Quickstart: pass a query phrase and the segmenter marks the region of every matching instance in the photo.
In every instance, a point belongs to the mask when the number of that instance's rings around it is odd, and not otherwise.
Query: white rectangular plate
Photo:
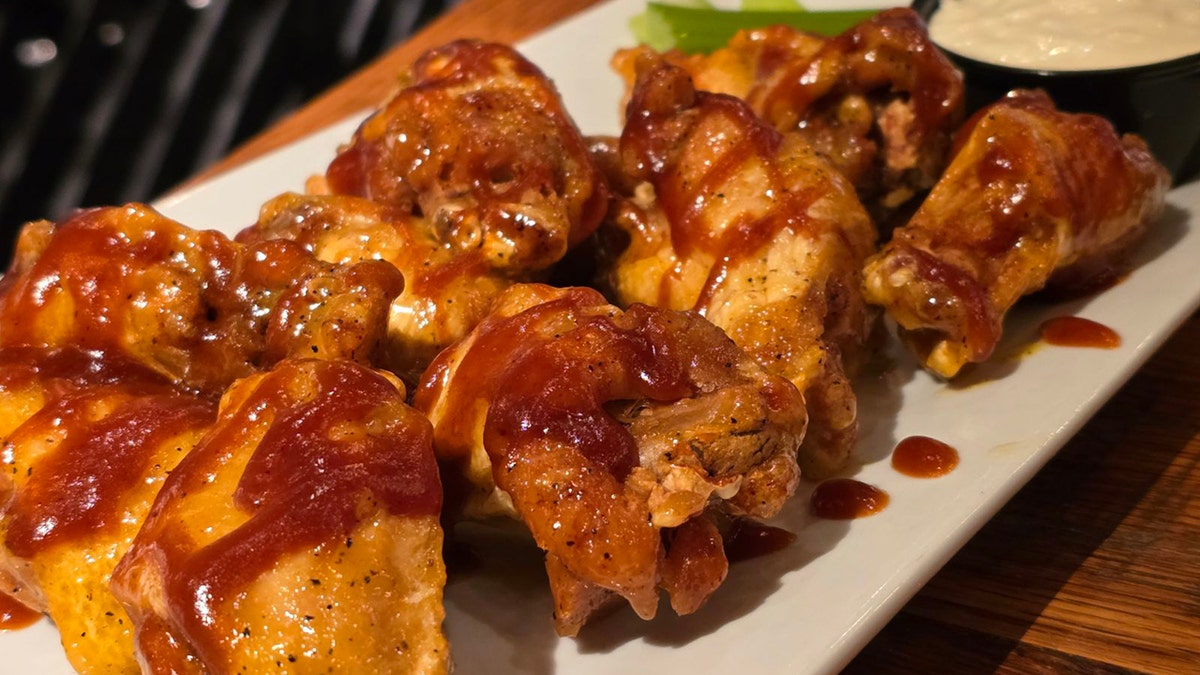
[[[1018,358],[1002,358],[971,373],[969,386],[947,386],[914,369],[905,355],[895,354],[893,370],[862,382],[860,404],[863,435],[855,477],[886,489],[892,501],[882,515],[855,521],[813,521],[805,512],[810,485],[803,488],[779,523],[800,534],[795,545],[774,555],[733,565],[727,582],[698,614],[678,619],[664,605],[658,618],[647,624],[625,609],[589,625],[578,640],[556,638],[551,623],[551,603],[537,551],[530,545],[494,533],[472,531],[483,568],[451,579],[447,592],[447,626],[459,672],[467,675],[517,673],[825,673],[840,669],[963,544],[1076,432],[1200,303],[1200,277],[1194,270],[1200,255],[1200,183],[1173,190],[1167,215],[1148,237],[1127,280],[1097,296],[1068,304],[1022,307],[1010,317],[998,355],[1017,354],[1035,339],[1038,325],[1048,317],[1072,314],[1102,322],[1121,333],[1123,345],[1114,351],[1044,347]],[[621,84],[606,66],[613,49],[630,43],[627,20],[641,9],[642,0],[616,0],[577,16],[524,43],[520,49],[555,80],[580,127],[587,133],[617,133]],[[259,204],[281,191],[301,189],[308,174],[320,173],[359,121],[350,119],[158,205],[168,215],[190,225],[232,233],[255,221]],[[45,620],[26,630],[0,634],[1,672],[70,674],[53,626]],[[911,479],[893,471],[887,459],[897,440],[916,433],[936,437],[960,449],[961,465],[946,477],[930,480]]]

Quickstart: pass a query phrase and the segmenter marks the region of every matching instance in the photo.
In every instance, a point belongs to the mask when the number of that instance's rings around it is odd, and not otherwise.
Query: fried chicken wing
[[[815,476],[827,474],[844,464],[857,436],[856,403],[846,371],[855,368],[871,325],[858,288],[861,265],[874,246],[874,228],[847,181],[796,134],[780,134],[755,117],[745,103],[730,96],[696,92],[686,71],[653,57],[643,63],[615,160],[623,181],[613,183],[631,192],[620,196],[602,233],[602,270],[619,304],[640,302],[673,309],[693,309],[703,314],[767,369],[792,381],[806,396],[811,420],[800,458],[802,470]]]
[[[135,623],[138,655],[144,673],[447,673],[450,656],[441,629],[445,572],[441,557],[442,532],[438,519],[442,496],[428,422],[404,403],[403,387],[392,378],[349,361],[288,360],[239,382],[224,397],[217,423],[167,479],[143,528],[113,575],[113,588]]]
[[[467,333],[482,317],[499,291],[517,281],[533,280],[597,227],[607,204],[607,188],[552,84],[537,68],[508,46],[461,40],[426,53],[413,66],[400,91],[379,111],[367,120],[329,166],[324,179],[324,191],[374,201],[376,205],[344,197],[286,195],[265,205],[259,224],[241,235],[243,241],[284,238],[302,241],[322,260],[339,261],[381,258],[399,266],[409,285],[391,310],[387,366],[412,383],[438,351]]]
[[[216,417],[216,399],[233,380],[294,353],[370,359],[384,333],[387,307],[403,283],[395,267],[379,261],[343,267],[319,262],[295,243],[277,241],[245,248],[216,233],[190,230],[141,205],[84,211],[62,223],[36,222],[23,229],[14,263],[0,286],[0,397],[4,474],[0,481],[0,576],[23,602],[48,613],[60,628],[69,660],[84,673],[137,673],[130,620],[108,590],[109,575],[135,535],[164,479]]]
[[[882,306],[901,328],[901,336],[925,367],[943,377],[954,377],[966,364],[986,361],[1000,339],[1004,315],[1020,297],[1051,284],[1079,289],[1109,280],[1121,256],[1161,214],[1170,180],[1166,171],[1150,154],[1143,140],[1129,134],[1119,138],[1109,122],[1093,115],[1060,113],[1041,91],[1017,91],[977,113],[956,138],[957,152],[948,170],[910,222],[866,265],[864,287],[868,302]]]
[[[135,675],[139,670],[133,654],[132,623],[107,586],[112,571],[132,541],[162,482],[216,417],[215,403],[181,392],[159,375],[137,365],[72,348],[50,351],[26,348],[0,349],[0,405],[4,446],[0,459],[0,575],[4,591],[55,619],[69,663],[80,673]]]
[[[403,279],[394,267],[378,260],[345,266],[321,263],[292,242],[267,242],[248,247],[234,243],[219,233],[196,231],[167,219],[145,205],[85,210],[57,226],[45,221],[28,225],[22,232],[14,263],[0,286],[0,347],[77,348],[124,356],[192,389],[211,396],[219,395],[232,381],[293,353],[369,360],[383,338],[389,303],[402,289]]]
[[[930,188],[945,165],[951,135],[962,118],[965,102],[962,76],[928,38],[923,21],[909,8],[886,10],[833,38],[826,39],[783,26],[741,31],[725,47],[709,55],[666,54],[666,59],[690,72],[700,90],[733,95],[746,100],[757,114],[781,132],[796,131],[853,182],[864,202],[880,220],[916,194]],[[632,88],[636,79],[636,63],[650,49],[643,47],[617,52],[613,65]]]
[[[774,515],[795,489],[798,478],[794,455],[807,421],[801,397],[786,380],[769,375],[716,328],[696,315],[634,305],[623,313],[590,289],[518,284],[501,295],[492,313],[463,341],[439,355],[425,375],[413,403],[434,423],[434,447],[450,476],[460,476],[467,515],[515,515],[525,523],[543,550],[555,600],[558,632],[573,636],[593,611],[615,592],[646,619],[656,614],[658,586],[665,587],[677,612],[693,612],[724,578],[727,565],[718,534],[706,514],[715,502],[734,512],[763,517]]]

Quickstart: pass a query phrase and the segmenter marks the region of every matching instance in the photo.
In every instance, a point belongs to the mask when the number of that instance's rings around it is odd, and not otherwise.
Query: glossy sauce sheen
[[[891,91],[907,93],[915,112],[913,135],[925,134],[944,125],[947,119],[956,114],[957,106],[948,103],[952,100],[961,101],[962,89],[960,76],[939,50],[935,49],[926,34],[922,20],[908,8],[895,8],[884,11],[829,40],[812,60],[797,60],[783,75],[771,79],[772,85],[750,93],[747,100],[778,128],[781,122],[791,122],[797,111],[814,112],[819,106],[813,105],[832,92],[840,92],[847,82],[866,92],[886,84]]]
[[[31,468],[25,481],[2,512],[7,524],[4,544],[17,556],[29,558],[51,545],[72,541],[116,525],[124,507],[122,497],[142,479],[146,462],[159,445],[173,437],[207,425],[215,418],[215,402],[179,392],[160,376],[116,354],[109,355],[72,348],[49,350],[25,347],[0,349],[0,391],[37,386],[47,402],[26,423],[32,429],[58,428],[63,438]],[[111,411],[100,419],[90,420],[92,406],[111,406]],[[21,444],[21,427],[8,439]]]
[[[1052,318],[1041,325],[1041,339],[1050,344],[1058,346],[1111,349],[1120,348],[1121,338],[1117,332],[1103,324],[1079,317],[1067,317]]]
[[[333,193],[363,197],[407,208],[415,215],[435,216],[442,194],[456,194],[453,218],[477,222],[486,233],[502,233],[512,241],[529,237],[525,230],[548,231],[554,227],[532,215],[530,195],[542,195],[533,201],[564,209],[571,217],[570,242],[577,243],[595,229],[607,208],[607,187],[588,157],[586,144],[564,109],[553,85],[538,68],[508,46],[460,40],[430,51],[414,62],[407,86],[356,131],[352,143],[343,149],[327,168],[326,178]]]
[[[820,195],[818,190],[792,190],[774,158],[783,139],[776,130],[760,122],[740,99],[698,91],[694,93],[692,124],[702,120],[721,120],[728,137],[721,137],[721,145],[696,151],[712,154],[711,162],[698,177],[662,167],[673,167],[672,154],[678,152],[678,139],[663,129],[679,113],[672,98],[677,90],[690,86],[690,80],[682,69],[667,68],[662,77],[646,78],[647,85],[636,87],[629,109],[647,111],[630,119],[620,141],[620,153],[641,158],[642,177],[654,182],[660,204],[670,220],[670,241],[680,257],[686,258],[698,251],[711,255],[715,261],[692,307],[703,314],[716,291],[725,281],[731,268],[760,250],[786,228],[801,230],[808,226],[806,212]],[[758,218],[745,213],[726,228],[716,228],[706,219],[710,199],[724,199],[724,190],[736,185],[737,174],[754,160],[766,170],[764,188],[775,194],[773,206]],[[657,305],[670,306],[670,276],[664,277]],[[693,137],[688,143],[700,143]]]
[[[83,210],[57,225],[41,255],[21,275],[15,275],[0,300],[0,316],[5,328],[0,338],[3,347],[72,345],[144,362],[146,344],[159,337],[162,350],[181,347],[197,354],[198,372],[190,373],[189,383],[217,395],[226,383],[209,383],[208,368],[236,360],[227,355],[244,350],[248,332],[237,328],[245,320],[226,310],[234,294],[245,290],[230,279],[237,251],[220,233],[191,231],[140,204],[121,207]],[[181,313],[211,310],[207,320],[194,322],[196,330],[185,334],[154,333],[165,326],[193,322],[196,317]],[[196,295],[198,307],[186,301],[175,304],[150,289],[158,285],[173,284],[177,296]],[[64,296],[69,298],[73,313],[66,319],[54,311]],[[144,330],[130,336],[128,322],[136,315]],[[151,326],[142,325],[153,310],[156,314]],[[56,344],[47,344],[47,334],[60,336]],[[144,283],[153,274],[154,284]],[[142,300],[150,303],[139,310]]]
[[[833,479],[824,482],[817,486],[810,499],[810,512],[817,517],[835,520],[849,520],[874,515],[884,510],[889,502],[889,495],[884,491],[874,486],[852,479]]]
[[[130,395],[128,388],[117,385],[103,385],[85,389],[48,404],[30,420],[42,427],[44,419],[59,419],[66,438],[48,455],[42,458],[26,483],[18,490],[5,514],[9,524],[4,544],[17,556],[29,558],[57,543],[83,538],[95,531],[115,527],[122,511],[122,496],[143,479],[148,459],[158,446],[173,437],[208,424],[215,415],[215,405],[205,400],[168,390]],[[108,415],[91,423],[88,419],[88,404],[118,397],[129,397]]]
[[[1031,233],[1040,241],[1051,242],[1062,237],[1055,229],[1055,219],[1071,215],[1072,235],[1080,244],[1088,242],[1107,220],[1133,204],[1139,176],[1124,169],[1127,161],[1121,144],[1108,121],[1093,115],[1078,115],[1057,111],[1052,100],[1040,91],[1020,91],[978,112],[960,130],[955,140],[956,151],[973,142],[979,155],[975,168],[978,184],[1000,193],[983,204],[990,221],[990,232],[967,230],[988,254],[998,258],[1013,251],[1018,241],[1028,245]],[[1055,184],[1041,177],[1051,166],[1057,171]]]
[[[1095,115],[1060,112],[1044,91],[1016,90],[1001,100],[978,111],[957,133],[952,163],[908,224],[895,232],[893,238],[867,266],[868,288],[887,284],[901,269],[911,282],[873,298],[878,304],[889,303],[889,314],[907,314],[907,330],[930,332],[947,344],[960,343],[968,349],[941,364],[943,376],[952,377],[964,364],[985,360],[997,345],[1003,316],[1020,296],[1048,287],[1071,292],[1094,286],[1096,277],[1113,278],[1115,265],[1160,213],[1169,178],[1138,137],[1117,135],[1109,122]]]
[[[296,350],[306,352],[314,340],[339,348],[355,348],[368,332],[356,303],[378,305],[371,316],[382,325],[386,317],[387,300],[399,293],[404,281],[395,267],[377,260],[339,268],[316,260],[298,244],[285,241],[264,242],[251,247],[236,244],[217,232],[191,230],[143,205],[131,205],[82,211],[54,227],[38,257],[4,280],[4,293],[0,295],[0,347],[74,347],[129,360],[168,375],[176,384],[217,398],[231,382]]]
[[[633,304],[623,313],[593,289],[515,286],[462,344],[443,352],[427,371],[414,399],[416,408],[432,412],[439,458],[456,464],[475,463],[485,450],[491,473],[483,488],[503,490],[547,557],[551,586],[561,591],[566,569],[578,579],[619,592],[645,617],[657,606],[658,588],[666,589],[678,611],[690,612],[724,580],[727,566],[720,533],[709,518],[694,514],[677,527],[656,526],[644,487],[648,478],[635,434],[639,413],[632,413],[633,424],[621,423],[630,405],[668,409],[679,400],[706,395],[726,384],[741,385],[747,357],[718,329],[694,315]],[[760,384],[760,395],[772,410],[795,412],[798,435],[802,402],[796,389],[787,381],[772,378]],[[568,605],[558,607],[561,631],[576,631],[582,611]],[[667,433],[675,423],[668,415],[651,433]],[[678,439],[700,463],[702,448]],[[662,461],[685,461],[666,452]],[[772,450],[760,445],[747,452]],[[774,500],[768,487],[761,496]]]
[[[229,450],[240,445],[244,431],[260,415],[270,410],[272,423],[251,455],[234,494],[234,504],[252,518],[203,549],[188,552],[181,544],[186,535],[172,531],[170,522],[148,522],[138,539],[155,535],[167,558],[167,598],[201,657],[217,663],[224,603],[290,553],[344,537],[359,521],[364,500],[379,504],[392,515],[433,516],[440,512],[442,495],[427,422],[414,412],[399,418],[395,413],[404,400],[393,384],[380,375],[350,362],[286,361],[263,378],[235,411],[223,414],[214,432],[198,445],[172,475],[159,498],[160,506],[203,490],[214,462],[230,461]],[[312,400],[297,400],[296,388],[313,392]],[[198,611],[201,604],[216,611],[216,621]]]
[[[730,563],[759,557],[777,552],[786,548],[796,541],[797,535],[787,530],[743,518],[737,518],[724,537],[725,554]]]
[[[0,347],[0,390],[10,391],[36,384],[44,388],[50,398],[72,389],[93,385],[122,383],[130,386],[149,387],[165,385],[166,381],[159,375],[119,354],[108,354],[71,347],[50,350],[34,347]]]
[[[891,461],[893,468],[906,475],[919,478],[929,478],[938,477],[948,474],[958,465],[959,457],[957,450],[951,446],[935,439],[923,436],[913,436],[904,439],[895,447]]]
[[[0,593],[0,631],[14,630],[26,627],[40,618],[41,614],[29,608],[5,593]]]
[[[529,444],[541,446],[547,440],[557,440],[580,451],[582,455],[620,480],[639,462],[636,444],[628,431],[605,411],[602,403],[616,398],[670,400],[692,395],[694,389],[684,376],[685,363],[661,359],[648,339],[634,331],[616,329],[604,316],[586,318],[568,334],[549,339],[536,333],[540,324],[563,312],[578,312],[589,306],[607,305],[602,296],[586,288],[568,289],[562,297],[546,302],[510,318],[489,319],[477,329],[477,337],[457,369],[453,382],[464,382],[476,389],[471,395],[451,394],[446,427],[438,436],[471,438],[472,408],[478,398],[494,401],[487,424],[504,442],[484,445],[497,466],[509,463],[508,451]],[[429,387],[440,379],[427,377],[415,400],[418,408],[426,407],[436,393]],[[619,392],[612,390],[611,379],[626,380],[635,390]],[[581,342],[595,349],[592,359],[580,359],[578,353]],[[440,358],[430,368],[431,373],[446,367]],[[630,373],[626,378],[613,377],[618,370]]]

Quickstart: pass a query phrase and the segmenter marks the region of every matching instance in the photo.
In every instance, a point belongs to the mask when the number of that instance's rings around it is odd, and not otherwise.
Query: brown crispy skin
[[[347,264],[379,259],[393,265],[405,276],[405,288],[387,310],[387,333],[375,362],[399,375],[411,385],[439,350],[466,334],[484,315],[497,294],[514,279],[533,272],[515,254],[501,255],[504,265],[495,265],[477,244],[448,242],[427,219],[413,216],[394,206],[345,195],[302,195],[288,192],[265,203],[257,225],[241,233],[239,240],[247,242],[286,240],[298,243],[325,262]]]
[[[381,259],[393,263],[403,272],[408,285],[391,309],[384,365],[412,384],[437,352],[466,334],[480,320],[498,293],[513,282],[535,280],[596,228],[608,203],[604,177],[594,166],[583,140],[546,75],[508,46],[461,40],[427,52],[414,64],[399,92],[361,126],[314,186],[333,195],[284,195],[265,204],[258,223],[238,236],[244,242],[278,239],[297,240],[323,261],[342,262]]]
[[[404,404],[403,388],[387,376],[351,362],[288,359],[270,371],[240,381],[225,395],[217,422],[166,481],[143,528],[113,574],[113,590],[133,619],[143,673],[340,672],[447,673],[450,656],[441,630],[444,572],[440,524],[441,490],[433,455],[429,422]]]
[[[733,97],[696,91],[686,71],[651,56],[643,61],[615,161],[623,188],[601,233],[603,274],[619,304],[639,302],[675,309],[693,309],[703,314],[771,372],[787,377],[806,395],[811,423],[799,457],[803,471],[817,478],[843,466],[857,438],[856,402],[848,379],[861,356],[871,321],[859,292],[861,263],[873,249],[874,229],[849,183],[796,134],[780,134],[753,115],[745,103]]]
[[[623,313],[590,289],[518,284],[501,295],[493,312],[462,342],[440,354],[425,375],[413,403],[433,421],[435,449],[448,471],[464,476],[469,492],[464,508],[469,515],[513,515],[522,519],[546,553],[559,633],[571,636],[613,592],[624,597],[644,619],[655,615],[659,585],[671,592],[673,605],[682,612],[695,610],[723,579],[727,564],[716,533],[696,521],[714,501],[733,512],[765,517],[775,514],[796,488],[795,448],[804,432],[805,414],[800,396],[787,381],[767,374],[716,328],[698,316],[635,305]],[[664,546],[662,532],[678,528],[678,547]]]
[[[926,368],[946,378],[955,376],[965,365],[987,360],[999,340],[1004,315],[1019,298],[1050,284],[1080,289],[1110,280],[1119,269],[1121,256],[1161,214],[1170,177],[1150,154],[1142,140],[1130,134],[1119,138],[1108,121],[1095,116],[1060,112],[1042,91],[1014,91],[1002,100],[978,112],[959,133],[954,160],[919,211],[866,266],[864,288],[868,302],[882,306],[902,329],[902,336]]]
[[[796,131],[850,180],[875,217],[882,219],[913,196],[931,187],[944,166],[951,135],[963,117],[964,99],[962,76],[928,38],[923,21],[909,8],[886,10],[833,38],[823,38],[780,25],[738,32],[727,46],[708,55],[665,54],[668,60],[690,72],[701,91],[730,94],[746,100],[757,114],[781,132]],[[649,50],[644,47],[617,52],[613,65],[633,89],[637,59]]]
[[[98,351],[138,363],[187,388],[209,396],[219,396],[231,382],[292,353],[363,360],[371,358],[383,337],[388,303],[401,289],[404,281],[392,266],[375,260],[340,267],[318,261],[296,244],[281,241],[242,246],[215,232],[193,230],[162,216],[143,204],[85,210],[58,225],[34,223],[23,229],[16,258],[4,280],[0,300],[0,347],[79,348]]]

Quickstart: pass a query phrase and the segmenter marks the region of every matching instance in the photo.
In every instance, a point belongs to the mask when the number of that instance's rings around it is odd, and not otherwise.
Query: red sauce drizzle
[[[498,392],[489,412],[485,444],[490,454],[496,446],[486,443],[495,434],[507,438],[507,448],[535,447],[547,438],[560,440],[622,481],[639,462],[638,448],[630,432],[604,409],[603,402],[621,399],[675,400],[693,395],[694,387],[687,375],[686,363],[671,356],[654,334],[657,311],[636,304],[625,313],[634,325],[631,330],[620,328],[604,315],[586,318],[570,333],[512,359],[512,369],[505,373],[514,377]]]
[[[974,362],[980,362],[989,358],[1000,338],[1002,328],[1000,319],[993,310],[985,289],[975,278],[956,266],[946,262],[916,246],[903,242],[896,244],[897,251],[904,251],[897,258],[902,266],[907,263],[920,279],[929,285],[937,304],[926,309],[941,309],[928,317],[933,327],[943,330],[952,340],[965,340]]]
[[[1102,324],[1084,318],[1067,316],[1054,318],[1043,323],[1041,327],[1042,340],[1052,345],[1063,346],[1108,349],[1117,349],[1121,344],[1121,337],[1116,331]]]
[[[785,58],[784,72],[773,78],[761,78],[746,98],[773,125],[791,127],[803,120],[812,118],[824,103],[848,90],[852,93],[866,93],[880,89],[907,94],[916,112],[911,135],[924,136],[947,126],[960,107],[963,95],[961,77],[944,55],[930,42],[922,20],[908,7],[886,10],[830,39],[809,59]],[[760,63],[760,73],[771,63]]]
[[[512,217],[512,202],[528,202],[528,195],[542,193],[538,198],[561,203],[570,210],[570,244],[578,243],[597,227],[608,209],[606,181],[591,161],[585,141],[564,109],[552,84],[537,67],[508,46],[461,39],[428,52],[413,64],[404,88],[356,131],[353,142],[339,153],[327,168],[326,179],[332,193],[359,196],[408,208],[416,215],[431,215],[446,194],[460,194],[465,187],[472,205],[464,211],[481,222],[485,233],[509,230],[519,239],[530,237],[520,231],[532,224],[544,230],[539,220]],[[496,110],[522,123],[498,124]]]
[[[128,245],[111,221],[125,216],[124,209],[90,209],[81,211],[59,225],[53,238],[34,264],[24,273],[17,275],[0,302],[0,315],[4,316],[5,324],[0,340],[6,347],[40,343],[38,330],[46,305],[61,292],[69,292],[77,308],[72,318],[78,343],[85,348],[105,349],[122,344],[123,322],[119,320],[120,310],[129,289],[125,279],[132,277],[133,270],[145,268],[168,256],[173,242],[169,232],[152,231],[135,246]]]
[[[724,548],[727,559],[731,562],[735,562],[764,556],[780,551],[795,542],[797,535],[787,530],[744,518],[736,518],[724,538]]]
[[[135,396],[98,421],[89,423],[87,411],[91,403],[126,394],[128,389],[120,385],[91,387],[48,404],[29,421],[41,428],[48,428],[52,419],[58,419],[66,430],[66,438],[47,456],[42,458],[26,483],[17,491],[7,512],[8,526],[5,543],[16,556],[29,558],[57,542],[73,540],[113,526],[120,516],[122,496],[144,478],[146,462],[157,447],[175,435],[207,425],[215,416],[215,405],[203,399],[167,391]]]
[[[379,502],[391,515],[435,515],[441,510],[441,490],[428,423],[414,411],[401,416],[403,397],[387,379],[354,363],[342,361],[286,361],[265,377],[231,417],[222,417],[217,428],[177,468],[158,499],[160,505],[185,499],[187,493],[203,491],[211,463],[226,461],[231,448],[238,448],[251,419],[269,408],[274,420],[253,452],[233,496],[236,507],[252,515],[245,524],[205,548],[189,554],[182,540],[187,537],[171,530],[168,510],[162,521],[147,523],[138,539],[155,536],[168,557],[167,591],[169,602],[203,659],[215,655],[220,646],[221,618],[202,613],[199,607],[223,608],[226,601],[289,553],[345,536],[358,524],[364,500]],[[311,401],[296,401],[295,380],[302,379],[317,392]],[[346,425],[372,425],[368,433],[346,433]]]
[[[884,491],[874,486],[852,479],[833,479],[824,482],[817,486],[810,499],[810,512],[817,517],[836,520],[849,520],[874,515],[885,509],[889,501],[889,495]]]
[[[903,439],[896,447],[892,456],[892,467],[904,475],[920,478],[931,478],[943,476],[949,473],[958,465],[959,457],[957,450],[951,446],[935,439],[923,436],[913,436]]]
[[[0,631],[16,630],[30,625],[41,617],[41,613],[29,608],[6,593],[0,593]]]
[[[0,390],[11,391],[37,384],[45,390],[47,398],[56,398],[74,389],[94,385],[121,383],[130,386],[149,388],[167,383],[163,377],[119,353],[105,353],[70,347],[49,350],[37,347],[0,347]]]
[[[36,470],[13,496],[4,513],[8,524],[5,543],[16,556],[29,557],[57,542],[68,541],[112,526],[120,516],[123,495],[140,480],[146,462],[154,448],[171,437],[210,423],[215,416],[216,403],[178,392],[164,378],[118,353],[104,353],[71,347],[49,350],[31,347],[0,348],[0,391],[37,386],[46,400],[45,405],[19,428],[11,440],[22,442],[18,435],[57,426],[66,434],[62,442],[37,462]],[[116,405],[108,415],[95,421],[88,420],[90,405],[103,402]]]
[[[491,401],[484,446],[496,465],[502,466],[512,459],[507,453],[527,445],[540,446],[550,439],[575,448],[589,460],[621,481],[639,461],[637,447],[630,433],[605,410],[604,402],[620,399],[674,400],[694,394],[694,386],[686,372],[688,355],[671,353],[660,343],[658,311],[635,305],[626,313],[627,327],[617,327],[607,315],[583,316],[565,334],[552,337],[538,334],[545,323],[607,303],[601,295],[587,288],[564,289],[561,295],[511,317],[491,317],[480,324],[470,350],[464,355],[446,392],[447,410],[437,432],[440,447],[466,452],[476,419],[474,407],[479,399]],[[416,408],[428,410],[444,382],[449,351],[429,367],[415,396]]]

